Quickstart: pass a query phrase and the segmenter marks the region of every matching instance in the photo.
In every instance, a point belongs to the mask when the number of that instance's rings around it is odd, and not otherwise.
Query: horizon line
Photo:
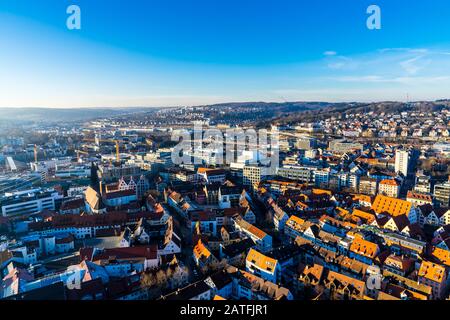
[[[347,101],[305,100],[279,101],[258,101],[254,100],[244,101],[237,101],[221,102],[206,104],[184,105],[150,106],[81,106],[75,107],[31,106],[0,106],[0,109],[60,109],[64,110],[77,109],[132,109],[169,108],[202,107],[223,105],[232,104],[249,104],[253,103],[274,104],[299,103],[326,103],[333,104],[372,103],[410,103],[431,102],[450,101],[450,96],[449,98],[412,100],[411,101],[399,100],[379,100],[365,101],[361,100]]]

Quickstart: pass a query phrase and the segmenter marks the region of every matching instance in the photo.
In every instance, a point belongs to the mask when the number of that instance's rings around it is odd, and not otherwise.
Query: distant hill
[[[95,119],[123,115],[147,110],[150,108],[0,108],[0,120],[17,121],[48,122],[69,122],[86,121]]]
[[[359,113],[366,113],[371,112],[380,113],[384,112],[393,114],[400,113],[404,111],[414,111],[427,113],[442,110],[440,109],[450,107],[450,100],[440,100],[438,101],[424,101],[409,103],[385,101],[387,102],[361,103],[342,103],[323,105],[322,107],[314,109],[306,109],[300,112],[289,112],[273,119],[275,122],[282,124],[290,124],[305,121],[316,121],[332,117],[338,118],[347,115]]]
[[[450,107],[450,100],[439,100],[408,103],[387,101],[370,103],[352,102],[340,103],[318,102],[284,102],[280,103],[272,102],[234,102],[209,105],[202,105],[190,107],[192,112],[202,114],[203,118],[208,118],[214,123],[236,124],[241,123],[255,123],[261,126],[266,126],[273,122],[281,124],[290,124],[305,121],[315,121],[330,117],[341,117],[352,113],[383,112],[394,113],[412,109],[422,112],[432,112],[445,107]],[[102,118],[116,118],[124,121],[128,119],[155,120],[155,111],[166,109],[180,110],[184,107],[166,108],[134,107],[127,108],[70,108],[66,109],[40,108],[0,108],[0,122],[11,121],[51,122],[74,122],[87,121]],[[159,120],[162,124],[166,120],[164,115]]]

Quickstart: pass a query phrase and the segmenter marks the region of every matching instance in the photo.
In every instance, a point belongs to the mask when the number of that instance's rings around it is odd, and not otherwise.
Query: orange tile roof
[[[296,230],[297,230],[299,226],[303,225],[305,222],[305,220],[294,215],[293,215],[287,220],[286,225],[287,225]]]
[[[321,189],[312,189],[312,193],[316,195],[322,195],[326,194],[328,195],[332,195],[332,191]]]
[[[358,290],[361,295],[363,295],[364,294],[365,284],[364,282],[337,272],[331,271],[330,270],[326,278],[328,282],[332,282],[336,281],[346,286],[351,285],[356,289]]]
[[[418,292],[427,296],[430,296],[432,292],[432,288],[430,286],[423,284],[417,282],[408,278],[403,277],[395,273],[390,272],[386,270],[383,270],[383,276],[386,277],[390,277],[394,278],[399,281],[412,290]]]
[[[97,191],[92,188],[93,187],[89,187],[84,191],[86,201],[92,209],[99,209],[101,203],[101,199],[100,196]]]
[[[337,207],[336,210],[339,211],[340,214],[345,216],[345,215],[349,214],[349,211],[340,207]]]
[[[199,259],[202,257],[209,258],[209,257],[211,254],[210,252],[202,242],[200,239],[197,244],[194,248],[193,251],[196,258]]]
[[[353,201],[364,202],[372,204],[372,197],[368,195],[360,194],[353,194],[352,197]]]
[[[307,277],[314,282],[318,283],[321,280],[324,269],[323,265],[317,264],[312,265],[314,266],[305,266],[300,275],[299,276],[300,281],[306,277]]]
[[[378,252],[378,245],[369,241],[365,240],[361,238],[357,237],[353,241],[350,247],[350,251],[364,256],[372,259],[375,258]]]
[[[249,223],[249,227],[247,229],[248,231],[260,239],[262,239],[268,235],[265,232],[258,228],[250,224]]]
[[[418,274],[419,277],[422,277],[435,282],[440,283],[444,281],[445,272],[445,268],[443,266],[427,261],[422,261]]]
[[[436,247],[434,247],[432,252],[431,255],[435,258],[441,263],[445,265],[450,267],[450,251],[446,250]]]
[[[386,213],[390,215],[396,217],[394,216],[404,215],[404,214],[408,215],[412,207],[411,203],[403,200],[389,197],[382,195],[377,195],[373,204],[372,208],[377,214]]]
[[[380,184],[394,186],[399,186],[399,184],[396,180],[392,179],[385,179],[380,182]]]
[[[408,191],[407,195],[407,199],[423,200],[424,201],[432,202],[432,196],[428,194],[419,193],[419,192]]]
[[[264,194],[268,192],[268,190],[266,188],[262,187],[261,187],[257,190],[262,194]]]
[[[412,262],[413,264],[413,259],[407,258],[403,256],[398,256],[394,254],[392,254],[388,256],[384,262],[384,265],[388,265],[389,266],[394,267],[403,271],[407,271],[411,266]]]
[[[199,169],[198,167],[197,173],[202,174],[200,173],[205,173],[209,170],[211,169],[208,168],[200,167]]]
[[[246,258],[246,260],[256,266],[260,269],[265,271],[274,272],[278,262],[277,260],[264,255],[261,253],[253,249],[250,249]]]
[[[241,218],[237,218],[236,221],[238,225],[242,228],[246,230],[252,234],[256,237],[260,239],[262,239],[268,235],[263,231]]]
[[[197,173],[200,174],[220,175],[221,175],[225,173],[223,169],[208,168],[200,167],[202,168],[198,168]]]
[[[366,224],[370,224],[375,220],[375,216],[372,214],[358,209],[354,209],[352,213],[352,216],[357,217],[364,220]]]
[[[379,291],[378,293],[377,300],[383,300],[381,301],[392,300],[401,300],[401,299],[389,294],[382,291]]]

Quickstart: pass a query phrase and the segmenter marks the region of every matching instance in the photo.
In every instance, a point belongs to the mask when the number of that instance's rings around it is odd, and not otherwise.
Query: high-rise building
[[[243,185],[251,187],[252,189],[256,189],[261,181],[267,176],[268,176],[268,168],[266,167],[255,165],[245,165],[243,169]]]
[[[410,156],[408,151],[402,150],[397,150],[395,156],[395,169],[396,173],[402,173],[405,177],[408,175],[409,169],[409,164]]]
[[[448,180],[447,182],[440,184],[436,184],[434,188],[434,192],[435,200],[440,206],[447,207],[450,205],[450,183]]]

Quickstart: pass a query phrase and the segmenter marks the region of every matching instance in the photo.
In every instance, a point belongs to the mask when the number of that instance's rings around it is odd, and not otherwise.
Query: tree
[[[149,288],[155,285],[156,285],[156,280],[155,275],[151,272],[143,272],[141,276],[141,287],[145,288]]]
[[[156,272],[156,285],[161,286],[163,286],[167,281],[167,276],[165,272],[166,271],[160,270]]]

